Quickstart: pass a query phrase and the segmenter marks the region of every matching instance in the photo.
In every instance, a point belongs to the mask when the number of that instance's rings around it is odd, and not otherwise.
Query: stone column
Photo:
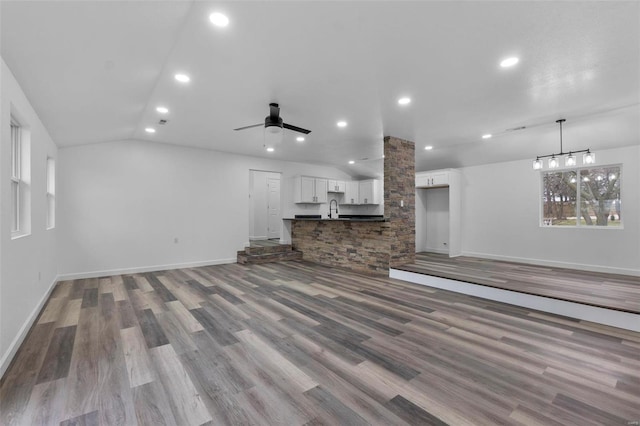
[[[415,143],[390,136],[384,136],[384,209],[385,217],[389,218],[389,255],[389,266],[392,268],[403,264],[415,262]]]

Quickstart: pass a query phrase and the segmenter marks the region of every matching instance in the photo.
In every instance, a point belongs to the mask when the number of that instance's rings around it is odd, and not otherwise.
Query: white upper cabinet
[[[327,179],[303,176],[295,177],[295,203],[327,203]]]
[[[348,204],[355,205],[359,204],[359,181],[347,181],[345,184],[345,191],[344,200],[343,204]]]
[[[367,180],[359,181],[359,204],[368,205],[373,205],[380,204],[379,187],[379,180],[373,179]]]
[[[321,178],[315,178],[315,194],[317,203],[327,203],[328,198],[327,189],[327,179]]]
[[[421,172],[416,174],[416,188],[439,187],[449,186],[449,177],[450,173],[449,170],[440,170],[442,171],[426,172]]]
[[[328,192],[333,193],[344,193],[345,191],[345,181],[335,180],[328,180]]]

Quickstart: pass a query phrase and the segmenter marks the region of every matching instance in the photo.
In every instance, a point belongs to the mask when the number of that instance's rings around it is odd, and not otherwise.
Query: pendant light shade
[[[533,161],[533,168],[534,170],[538,170],[542,169],[543,165],[542,160],[539,159],[539,158],[535,158],[537,159]]]
[[[583,154],[583,164],[588,165],[594,164],[595,162],[595,153],[591,152],[588,149],[587,152]]]
[[[565,158],[565,166],[569,167],[577,165],[576,164],[576,156],[571,153],[569,153]]]

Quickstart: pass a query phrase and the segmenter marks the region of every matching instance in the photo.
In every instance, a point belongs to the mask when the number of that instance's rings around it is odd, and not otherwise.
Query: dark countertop
[[[299,217],[289,218],[283,218],[283,220],[313,221],[320,221],[324,222],[337,221],[362,222],[386,222],[390,220],[382,216],[374,215],[375,216],[357,215],[341,215],[337,218],[322,218],[315,215],[300,215]]]

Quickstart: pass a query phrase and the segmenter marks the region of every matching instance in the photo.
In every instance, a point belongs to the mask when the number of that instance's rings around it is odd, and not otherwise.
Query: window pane
[[[20,128],[12,123],[11,125],[11,177],[18,179],[20,178]]]
[[[548,172],[543,174],[543,210],[542,214],[543,220],[543,225],[550,226],[576,226],[576,202],[577,180],[575,171],[568,171],[566,172]]]
[[[621,213],[620,192],[621,170],[619,166],[614,167],[609,167],[585,169],[580,171],[580,191],[581,199],[580,206],[581,224],[589,226],[620,226],[621,222]]]
[[[20,203],[19,194],[19,183],[15,181],[11,181],[11,195],[12,217],[12,227],[11,229],[13,233],[19,230],[19,201]]]
[[[55,227],[55,198],[53,195],[49,194],[47,196],[47,229],[51,229]]]

